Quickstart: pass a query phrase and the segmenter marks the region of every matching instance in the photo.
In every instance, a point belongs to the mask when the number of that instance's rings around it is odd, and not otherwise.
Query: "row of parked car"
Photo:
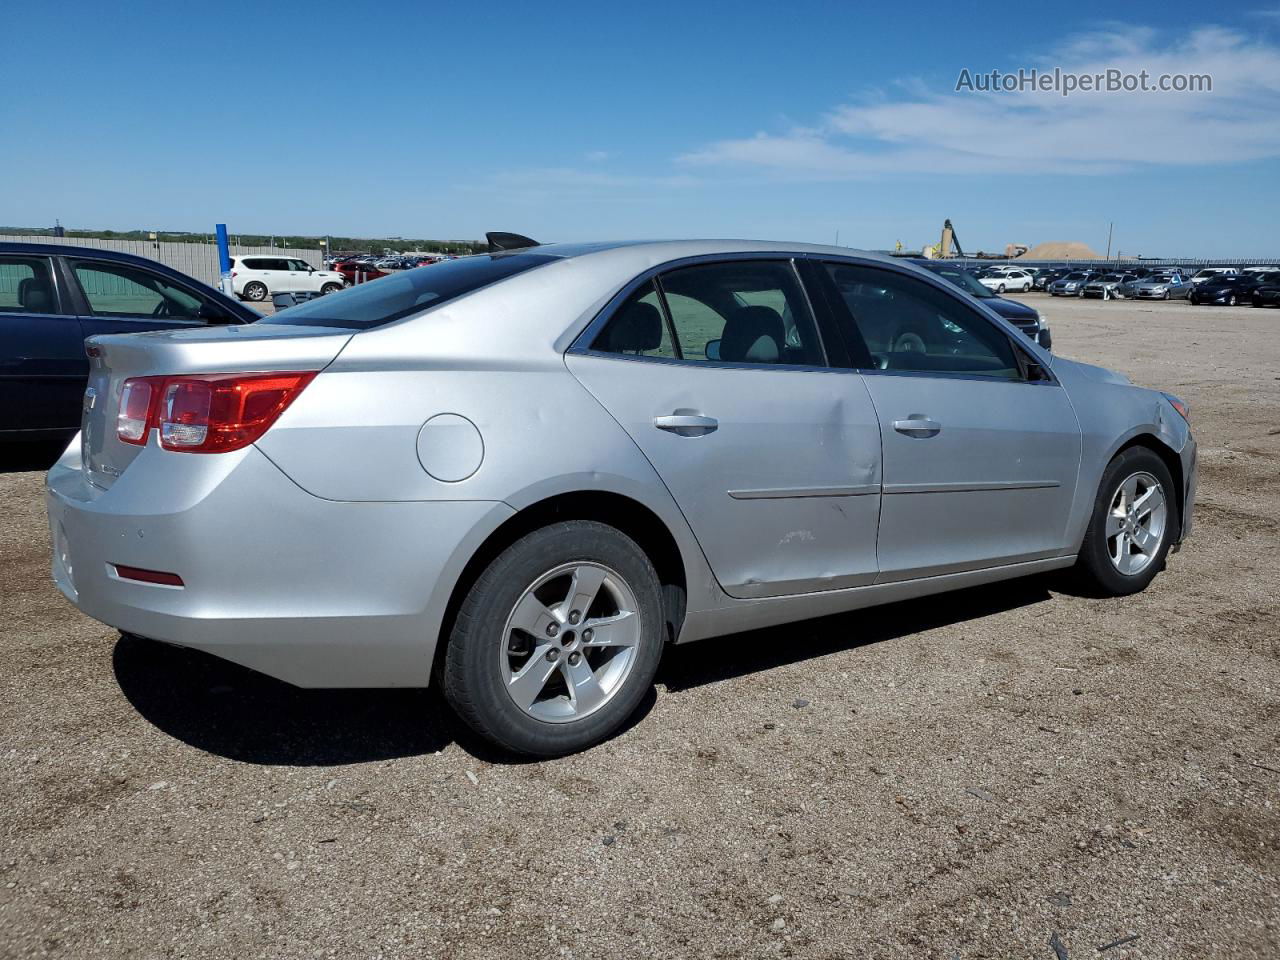
[[[345,256],[327,259],[325,269],[317,269],[299,258],[265,255],[232,256],[231,274],[234,291],[239,298],[261,303],[281,293],[327,295],[351,285],[387,276],[389,272],[434,264],[450,258],[442,255],[389,257]]]
[[[457,259],[452,255],[437,254],[417,255],[392,255],[379,257],[375,255],[353,255],[332,256],[328,261],[328,265],[332,268],[347,264],[385,271],[409,269],[432,265],[448,259]]]
[[[1013,291],[1044,290],[1054,296],[1072,296],[1088,298],[1186,299],[1195,304],[1237,305],[1250,302],[1259,307],[1280,302],[1280,266],[1220,267],[1204,268],[1191,275],[1177,268],[1086,269],[1065,267],[1021,267],[1002,265],[978,270],[975,275],[980,284],[998,294]]]

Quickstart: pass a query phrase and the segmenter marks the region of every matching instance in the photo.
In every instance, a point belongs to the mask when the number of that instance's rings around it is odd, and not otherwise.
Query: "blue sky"
[[[112,5],[67,2],[24,6],[21,42],[6,42],[0,122],[9,133],[0,161],[0,224],[207,230],[222,220],[234,231],[473,238],[490,229],[516,230],[544,240],[693,236],[766,237],[880,248],[933,242],[949,216],[967,249],[1001,249],[1006,242],[1085,241],[1101,251],[1112,220],[1118,250],[1146,255],[1280,256],[1280,6],[1236,7],[1221,13],[1201,4],[1167,3],[1118,20],[1116,4],[1079,2],[1054,8],[817,2],[593,3],[186,4],[141,1]],[[1215,90],[1202,94],[956,94],[959,72],[1053,67],[1211,73]]]

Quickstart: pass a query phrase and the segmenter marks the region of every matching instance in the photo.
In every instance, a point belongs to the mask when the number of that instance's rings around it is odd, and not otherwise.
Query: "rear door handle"
[[[655,427],[684,436],[699,436],[712,432],[718,428],[718,421],[714,418],[701,415],[684,413],[676,413],[671,415],[655,417],[653,423]]]
[[[921,417],[909,417],[911,418],[893,421],[893,428],[898,432],[910,435],[921,435],[934,436],[942,430],[942,424],[934,420]]]

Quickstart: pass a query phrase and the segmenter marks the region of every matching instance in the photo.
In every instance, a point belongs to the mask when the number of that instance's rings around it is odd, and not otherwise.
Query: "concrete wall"
[[[216,243],[187,243],[151,241],[0,235],[0,242],[24,242],[58,244],[124,252],[156,260],[211,286],[216,286],[220,278]],[[319,270],[322,266],[322,255],[320,249],[244,246],[232,244],[230,250],[232,255],[266,254],[300,258]]]

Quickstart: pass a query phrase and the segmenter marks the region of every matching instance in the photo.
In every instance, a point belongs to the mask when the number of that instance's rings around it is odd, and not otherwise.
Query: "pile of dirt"
[[[1064,260],[1078,259],[1085,260],[1091,259],[1095,260],[1102,259],[1101,255],[1092,250],[1087,244],[1075,242],[1052,242],[1039,244],[1027,251],[1022,258],[1029,259]]]

